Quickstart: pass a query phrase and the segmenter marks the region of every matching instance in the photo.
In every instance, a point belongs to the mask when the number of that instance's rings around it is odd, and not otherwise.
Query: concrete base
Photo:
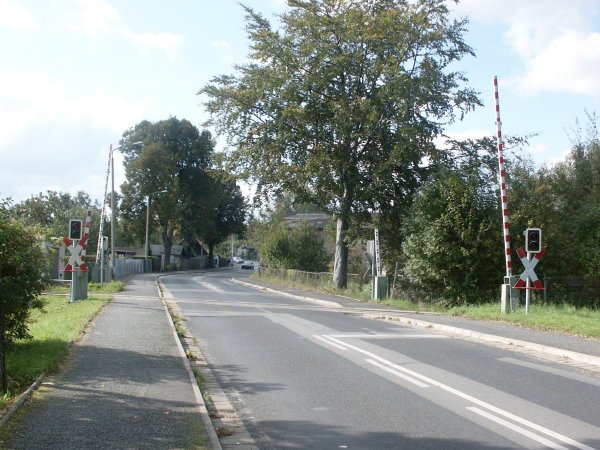
[[[88,273],[86,272],[77,271],[72,273],[70,300],[71,302],[88,298]]]
[[[372,291],[374,300],[383,300],[388,298],[388,294],[389,286],[388,278],[385,276],[377,276],[373,278],[373,287]]]
[[[517,311],[520,304],[520,290],[513,288],[518,278],[517,276],[513,276],[509,277],[504,277],[504,284],[501,285],[501,313],[513,312]]]

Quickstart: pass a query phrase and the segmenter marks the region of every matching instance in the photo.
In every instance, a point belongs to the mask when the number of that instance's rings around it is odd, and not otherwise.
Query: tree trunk
[[[348,229],[348,219],[342,215],[337,218],[336,240],[335,251],[333,282],[334,287],[338,289],[345,289],[347,286],[348,252],[348,245],[346,241],[346,236]]]
[[[161,231],[162,238],[163,242],[163,261],[164,265],[161,268],[161,270],[165,270],[170,263],[171,252],[173,240],[173,235],[174,231],[171,227],[169,230],[168,226],[163,227]]]
[[[214,266],[214,245],[209,243],[208,265],[209,268],[213,268]]]
[[[347,289],[348,256],[348,245],[346,238],[349,227],[349,223],[351,210],[352,196],[349,188],[348,177],[346,173],[342,177],[343,193],[340,199],[340,210],[337,220],[335,252],[333,283],[334,287],[338,289]]]

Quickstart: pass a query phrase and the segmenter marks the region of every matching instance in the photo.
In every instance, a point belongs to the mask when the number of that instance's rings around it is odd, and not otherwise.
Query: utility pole
[[[111,249],[110,256],[111,280],[116,280],[115,263],[115,228],[116,224],[115,215],[116,210],[115,201],[114,173],[114,158],[113,149],[111,143],[110,148],[111,174],[111,230],[110,245]]]

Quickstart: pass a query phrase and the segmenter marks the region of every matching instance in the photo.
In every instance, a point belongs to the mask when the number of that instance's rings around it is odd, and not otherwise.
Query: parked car
[[[248,269],[253,270],[254,268],[254,263],[251,261],[243,261],[241,265],[241,269]]]
[[[236,256],[235,256],[231,259],[233,259],[234,264],[240,264],[244,262],[244,260],[243,259]]]

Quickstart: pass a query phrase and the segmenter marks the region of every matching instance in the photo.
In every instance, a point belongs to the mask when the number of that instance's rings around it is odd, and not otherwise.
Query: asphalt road
[[[246,271],[234,269],[228,271],[168,276],[162,280],[174,298],[212,371],[258,448],[441,449],[506,449],[511,448],[600,449],[600,380],[563,365],[552,363],[521,354],[449,337],[432,332],[359,317],[341,308],[308,303],[256,290],[234,283],[230,278],[248,276]]]

